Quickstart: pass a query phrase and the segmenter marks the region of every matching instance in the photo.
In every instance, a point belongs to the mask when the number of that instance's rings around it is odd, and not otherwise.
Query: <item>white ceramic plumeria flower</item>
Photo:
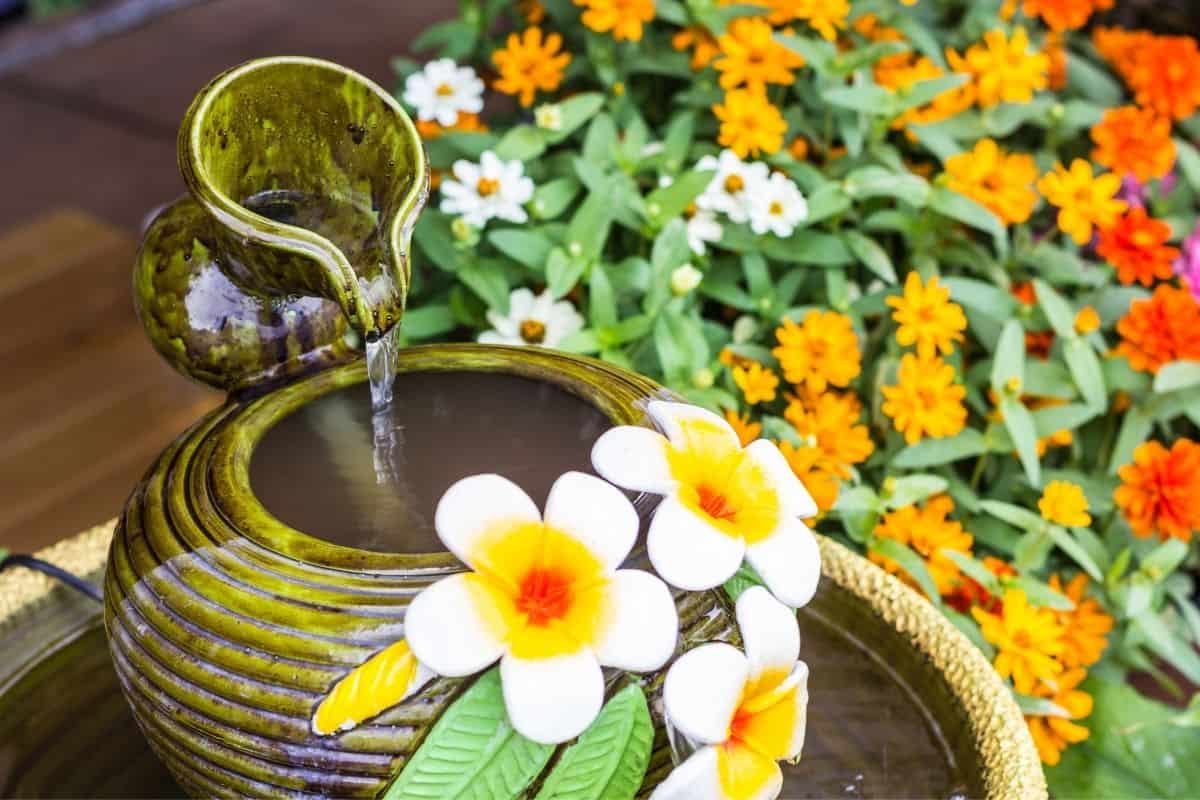
[[[760,185],[766,182],[768,175],[767,165],[761,162],[745,162],[732,151],[725,149],[716,157],[709,155],[702,157],[696,164],[696,170],[715,170],[714,174],[708,186],[696,201],[698,208],[724,213],[732,222],[743,223],[749,220],[749,200]]]
[[[621,426],[606,431],[595,444],[592,455],[594,469],[609,481],[628,489],[664,495],[649,527],[647,547],[651,563],[664,580],[680,589],[695,591],[718,587],[736,572],[744,558],[755,568],[773,594],[785,604],[796,608],[809,602],[815,591],[820,572],[820,556],[815,538],[801,520],[816,515],[818,508],[773,442],[761,439],[743,448],[736,433],[724,419],[702,408],[674,402],[652,401],[647,412],[662,434],[645,427]]]
[[[663,697],[667,722],[697,750],[671,772],[652,794],[652,800],[774,800],[782,791],[783,777],[778,762],[795,760],[803,749],[806,727],[808,666],[799,660],[800,638],[794,612],[776,601],[764,588],[755,586],[738,597],[736,612],[745,647],[745,653],[726,643],[704,644],[684,654],[671,667],[665,679]]]
[[[685,213],[686,225],[686,235],[689,247],[695,255],[701,256],[707,253],[707,244],[719,241],[723,234],[723,229],[714,211],[697,207],[689,213]]]
[[[780,237],[790,236],[797,225],[808,216],[807,202],[794,182],[781,173],[772,173],[768,180],[758,186],[749,198],[749,223],[753,232],[760,235],[770,232]]]
[[[533,181],[525,176],[522,162],[518,160],[503,161],[491,150],[482,152],[479,164],[460,159],[452,165],[452,177],[443,181],[441,188],[443,198],[439,207],[444,213],[459,215],[472,226],[483,227],[490,219],[497,218],[517,223],[527,222],[528,216],[522,205],[531,199],[534,189]]]
[[[436,121],[440,126],[448,127],[455,124],[460,113],[479,113],[483,107],[484,84],[472,67],[458,65],[452,59],[444,58],[428,62],[423,69],[412,74],[406,80],[403,95],[404,102],[414,109],[418,118],[423,121]]]
[[[478,341],[485,344],[529,345],[555,347],[566,337],[580,330],[584,325],[584,319],[569,301],[555,301],[551,292],[546,290],[536,296],[528,288],[519,288],[510,293],[509,312],[507,316],[491,310],[487,314],[487,319],[494,329],[479,334]]]
[[[621,490],[593,476],[571,471],[560,477],[551,489],[543,516],[529,496],[511,481],[496,475],[473,475],[454,484],[443,496],[434,515],[437,532],[445,546],[472,570],[437,581],[414,598],[406,617],[406,637],[418,661],[442,675],[456,677],[474,674],[499,660],[505,706],[515,730],[538,743],[559,743],[579,735],[600,712],[604,693],[602,665],[639,673],[659,669],[674,653],[678,632],[677,611],[667,586],[657,577],[641,570],[617,569],[634,544],[639,528],[638,514]]]

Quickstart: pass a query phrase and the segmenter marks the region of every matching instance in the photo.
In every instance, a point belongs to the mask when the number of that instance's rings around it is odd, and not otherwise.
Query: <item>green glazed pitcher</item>
[[[278,57],[249,62],[217,76],[193,101],[181,126],[178,145],[179,165],[190,195],[166,207],[151,223],[137,258],[134,279],[136,306],[152,343],[173,367],[195,379],[229,391],[270,383],[355,357],[358,338],[373,338],[389,331],[402,317],[410,273],[409,246],[412,227],[427,195],[428,168],[416,128],[391,95],[365,78],[329,62],[299,57]]]

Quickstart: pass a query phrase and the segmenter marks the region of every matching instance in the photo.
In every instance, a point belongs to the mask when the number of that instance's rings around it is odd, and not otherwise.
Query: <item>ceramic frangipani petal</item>
[[[436,676],[429,668],[419,662],[413,654],[406,640],[401,639],[373,656],[338,681],[318,706],[311,722],[313,731],[319,735],[329,735],[351,729],[362,722],[399,703],[415,693]]]
[[[593,476],[571,471],[560,477],[552,487],[543,515],[519,486],[497,475],[477,475],[460,480],[445,493],[435,514],[435,527],[444,545],[471,569],[436,582],[414,598],[405,620],[407,640],[419,662],[450,678],[472,675],[499,660],[505,706],[514,728],[529,739],[551,745],[577,737],[599,714],[605,692],[601,666],[648,672],[663,666],[675,650],[679,620],[668,588],[658,577],[639,570],[617,569],[634,544],[639,524],[635,509],[619,489]]]
[[[799,657],[800,637],[794,611],[775,600],[765,588],[756,586],[745,591],[736,602],[736,615],[745,645],[745,653],[726,643],[706,643],[687,652],[669,668],[662,694],[667,722],[694,750],[655,790],[650,800],[774,800],[782,790],[783,778],[778,762],[797,759],[803,747],[806,725],[808,667]]]
[[[730,579],[745,559],[756,569],[774,596],[788,606],[802,607],[814,596],[820,573],[820,557],[815,537],[800,520],[817,514],[817,506],[773,443],[761,439],[743,448],[735,432],[724,419],[700,407],[675,402],[651,401],[647,412],[662,433],[635,426],[615,426],[600,437],[592,452],[593,466],[600,475],[623,488],[663,495],[650,526],[647,543],[650,560],[662,579],[681,589],[695,591],[716,587]]]

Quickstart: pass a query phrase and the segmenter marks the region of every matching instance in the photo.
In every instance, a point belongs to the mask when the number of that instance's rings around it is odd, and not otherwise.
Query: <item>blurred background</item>
[[[177,127],[194,93],[221,71],[253,57],[296,53],[330,59],[362,72],[388,89],[396,88],[390,59],[408,54],[408,43],[433,20],[454,14],[453,3],[369,0],[0,0],[0,318],[7,328],[0,337],[0,548],[25,553],[115,516],[135,482],[166,443],[222,398],[173,372],[153,351],[134,316],[129,279],[141,226],[150,212],[184,192],[174,153]]]
[[[340,62],[394,90],[393,57],[411,56],[409,44],[431,22],[454,15],[457,3],[441,0],[0,0],[0,303],[0,317],[7,325],[0,339],[0,548],[27,552],[114,516],[139,475],[167,442],[222,398],[172,372],[152,351],[133,313],[129,284],[132,261],[142,224],[153,210],[184,192],[175,157],[176,127],[195,92],[222,70],[254,57],[285,54],[318,56]],[[1196,34],[1200,23],[1194,0],[1124,0],[1114,13],[1124,26]]]

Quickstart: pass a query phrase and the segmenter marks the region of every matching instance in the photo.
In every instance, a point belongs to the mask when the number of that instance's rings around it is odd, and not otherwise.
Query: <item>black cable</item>
[[[10,554],[0,560],[0,572],[10,567],[17,566],[40,572],[64,583],[84,595],[97,602],[103,602],[103,596],[101,590],[94,584],[43,560],[28,555]]]

